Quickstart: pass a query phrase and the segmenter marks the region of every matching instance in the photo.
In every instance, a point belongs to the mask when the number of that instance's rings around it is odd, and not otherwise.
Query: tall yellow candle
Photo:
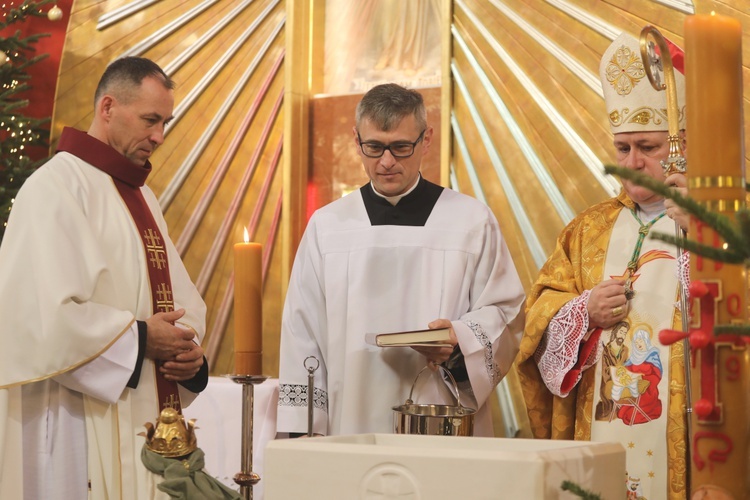
[[[733,217],[736,211],[744,206],[744,145],[742,115],[743,92],[742,79],[741,24],[737,19],[713,14],[688,16],[685,21],[685,49],[688,181],[689,195],[711,210]],[[750,480],[747,474],[749,460],[747,415],[750,411],[750,357],[747,350],[724,338],[715,338],[713,343],[695,351],[690,369],[693,407],[690,443],[691,498],[697,498],[711,491],[722,490],[733,498],[750,498]],[[714,262],[691,255],[691,279],[703,281],[711,291],[710,295],[693,300],[691,326],[711,333],[713,326],[748,321],[745,276],[745,267]],[[718,247],[723,243],[712,229],[693,221],[687,236],[691,239]]]
[[[742,116],[743,89],[742,82],[741,26],[738,20],[713,13],[709,15],[691,15],[685,19],[685,51],[687,132],[688,186],[690,196],[711,210],[733,217],[736,211],[744,205],[744,158]],[[741,267],[712,262],[693,255],[691,263],[691,279],[721,281],[722,299],[717,305],[717,324],[725,324],[747,320],[745,286]],[[723,244],[713,230],[694,221],[688,235],[691,239],[718,247]]]
[[[707,15],[692,15],[685,18],[685,55],[688,138],[688,173],[696,189],[690,194],[701,201],[708,201],[744,199],[744,183],[729,187],[727,182],[709,182],[709,178],[741,178],[744,182],[744,169],[742,115],[742,104],[743,94],[742,79],[741,24],[735,18],[713,14]]]
[[[258,243],[250,242],[246,228],[244,242],[234,244],[234,328],[235,374],[244,375],[262,375],[262,246]]]

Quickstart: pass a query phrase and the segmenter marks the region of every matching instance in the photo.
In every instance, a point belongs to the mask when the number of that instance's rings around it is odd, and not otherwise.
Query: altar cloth
[[[206,389],[198,395],[194,402],[183,410],[186,419],[196,419],[198,445],[205,453],[205,472],[238,492],[240,487],[232,480],[241,468],[242,392],[242,384],[235,383],[229,378],[212,376]],[[276,412],[278,401],[278,379],[269,379],[260,384],[253,386],[253,472],[260,474],[261,481],[253,487],[253,500],[262,500],[264,484],[264,450],[268,442],[274,439],[276,432]]]

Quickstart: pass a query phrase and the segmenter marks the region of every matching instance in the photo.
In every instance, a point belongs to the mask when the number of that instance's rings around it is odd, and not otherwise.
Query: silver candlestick
[[[308,392],[307,396],[308,410],[308,428],[307,437],[313,437],[313,411],[314,389],[314,372],[319,368],[319,360],[314,356],[308,356],[303,363],[304,366],[308,372]]]
[[[246,500],[252,500],[253,496],[253,486],[260,481],[260,476],[256,473],[252,471],[253,456],[253,417],[254,395],[254,386],[263,382],[270,377],[263,375],[236,375],[225,375],[236,383],[242,384],[242,420],[241,453],[241,471],[234,476],[234,482],[241,486],[240,491],[241,497]]]

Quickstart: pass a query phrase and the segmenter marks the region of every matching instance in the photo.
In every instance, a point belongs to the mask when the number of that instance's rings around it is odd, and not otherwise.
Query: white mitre
[[[600,79],[602,84],[610,129],[613,134],[628,132],[668,131],[667,109],[667,91],[657,91],[651,84],[645,71],[641,57],[639,40],[623,32],[612,43],[604,53],[599,68]],[[674,74],[677,91],[679,115],[679,129],[686,129],[685,110],[685,78],[682,70],[683,54],[682,49],[670,43],[670,50],[675,68]]]

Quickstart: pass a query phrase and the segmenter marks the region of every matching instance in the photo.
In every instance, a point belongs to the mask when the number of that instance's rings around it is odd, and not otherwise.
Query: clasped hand
[[[157,361],[161,362],[159,369],[167,380],[181,381],[190,379],[196,375],[203,364],[203,358],[204,352],[201,346],[194,341],[195,332],[178,327],[173,324],[185,314],[184,308],[173,311],[155,314],[146,320],[147,328],[147,341],[145,357]]]
[[[438,319],[428,324],[428,328],[432,329],[445,328],[450,328],[451,347],[438,347],[412,346],[413,349],[423,355],[427,360],[427,364],[433,371],[437,369],[437,365],[448,360],[458,342],[450,320],[444,319]]]

